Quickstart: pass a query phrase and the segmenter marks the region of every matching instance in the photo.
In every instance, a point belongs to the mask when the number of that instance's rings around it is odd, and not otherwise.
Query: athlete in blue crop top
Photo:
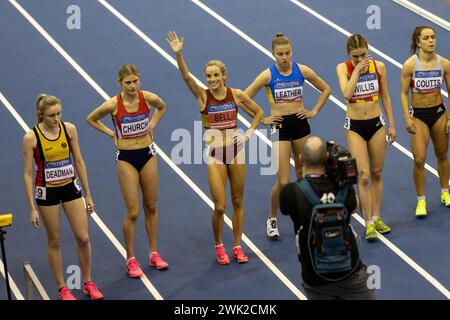
[[[448,190],[449,183],[448,142],[450,124],[441,92],[441,87],[445,79],[447,92],[450,88],[450,61],[436,54],[436,36],[432,27],[420,26],[415,28],[412,38],[411,49],[412,56],[403,64],[401,82],[402,87],[401,96],[402,107],[407,131],[410,133],[411,143],[414,160],[413,177],[418,201],[416,209],[416,217],[421,218],[427,216],[425,197],[425,163],[428,143],[431,138],[438,163],[437,168],[441,189],[441,201],[446,207],[450,207],[450,196]],[[412,92],[411,105],[409,98],[410,87]]]
[[[331,88],[307,66],[299,64],[292,60],[292,46],[288,37],[278,33],[272,42],[272,52],[276,62],[257,76],[250,86],[244,91],[252,98],[265,86],[271,110],[269,117],[263,118],[262,123],[271,126],[271,134],[274,150],[278,163],[278,179],[271,192],[271,205],[269,217],[267,224],[267,236],[271,239],[276,239],[279,235],[276,218],[279,205],[279,195],[281,188],[290,181],[290,161],[291,149],[294,154],[296,173],[299,179],[302,175],[302,166],[299,160],[299,156],[302,145],[306,137],[310,135],[311,130],[307,119],[314,117],[325,104],[331,92]],[[303,86],[305,78],[322,93],[315,105],[310,111],[306,109],[303,103]]]

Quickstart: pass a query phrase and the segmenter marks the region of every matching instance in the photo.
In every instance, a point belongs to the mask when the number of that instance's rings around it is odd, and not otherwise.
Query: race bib
[[[350,121],[351,121],[349,117],[346,117],[345,121],[344,126],[345,129],[350,130]]]
[[[414,78],[414,85],[417,91],[419,91],[423,93],[432,92],[440,89],[442,82],[442,75],[441,70],[430,70],[426,71],[415,71]]]
[[[74,181],[74,185],[78,191],[79,193],[81,190],[81,183],[79,179],[77,177]]]
[[[271,135],[276,134],[277,130],[277,125],[275,124],[271,124],[270,127],[270,133]]]
[[[46,187],[35,186],[35,193],[34,195],[35,199],[44,200],[46,200]]]
[[[149,150],[149,154],[151,154],[153,156],[157,154],[157,152],[156,147],[154,143],[153,143],[148,146]]]
[[[56,161],[48,161],[44,163],[44,169],[45,179],[46,183],[53,184],[60,184],[67,181],[67,180],[72,179],[75,175],[74,166],[73,168],[72,162],[70,158],[60,160]]]
[[[274,95],[275,93],[274,100],[277,102],[286,102],[284,103],[293,102],[298,102],[302,100],[303,90],[303,86],[301,86],[299,81],[292,81],[290,82],[281,82],[275,83],[274,88]]]
[[[147,134],[149,125],[149,121],[147,113],[142,113],[138,115],[126,116],[121,117],[121,133],[123,138],[128,138],[132,137],[141,136]]]
[[[386,121],[383,113],[381,113],[379,117],[380,120],[382,125],[384,126],[386,125]]]
[[[355,99],[363,99],[372,97],[378,95],[379,89],[379,85],[376,73],[372,73],[368,74],[365,74],[360,76],[357,83],[354,94],[353,94],[352,98]]]
[[[211,105],[208,106],[208,120],[211,129],[221,129],[232,128],[236,126],[237,112],[236,104],[233,102],[228,102],[223,104]]]

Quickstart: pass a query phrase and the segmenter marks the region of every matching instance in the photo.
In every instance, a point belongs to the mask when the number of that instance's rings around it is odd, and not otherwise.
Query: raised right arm
[[[184,81],[191,92],[195,97],[199,103],[200,107],[202,107],[204,103],[206,97],[205,90],[199,86],[190,74],[189,70],[184,58],[182,50],[184,43],[184,38],[182,37],[180,41],[175,32],[171,31],[167,35],[166,39],[176,56],[179,71]]]

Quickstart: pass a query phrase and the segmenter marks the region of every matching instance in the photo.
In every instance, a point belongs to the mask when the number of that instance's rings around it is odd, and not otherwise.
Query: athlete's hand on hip
[[[39,229],[40,227],[40,219],[38,213],[36,209],[32,209],[30,212],[30,214],[31,222],[34,228]]]
[[[391,144],[395,142],[396,138],[396,131],[395,127],[389,127],[388,130],[388,143]]]
[[[271,115],[267,117],[265,117],[263,118],[262,123],[265,125],[269,125],[278,124],[282,122],[283,118],[282,116],[276,115]]]
[[[174,53],[178,53],[182,50],[184,43],[184,39],[182,36],[180,41],[178,37],[176,33],[177,32],[171,31],[169,32],[168,32],[166,40],[169,44],[174,52]]]
[[[296,113],[297,117],[301,119],[313,118],[317,115],[317,111],[313,109],[314,110],[308,111],[307,109],[303,109],[302,111]]]
[[[407,120],[406,121],[406,130],[411,134],[416,134],[416,127],[412,119],[411,118]]]

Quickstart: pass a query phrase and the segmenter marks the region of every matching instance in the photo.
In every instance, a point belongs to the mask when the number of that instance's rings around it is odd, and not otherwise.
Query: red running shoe
[[[84,285],[83,289],[83,293],[88,296],[92,300],[101,300],[104,298],[103,294],[99,291],[96,285],[91,281]]]
[[[128,276],[132,278],[138,278],[142,276],[143,272],[139,266],[135,258],[132,258],[127,261],[127,265],[126,265]]]
[[[69,289],[65,286],[59,291],[59,300],[77,300],[71,293]]]
[[[233,248],[233,255],[235,260],[239,263],[243,264],[248,262],[248,257],[244,255],[243,251],[241,247],[242,246],[237,246]]]
[[[168,269],[169,265],[166,261],[163,260],[159,253],[155,252],[151,254],[149,261],[150,266],[154,267],[158,270],[164,270]]]
[[[221,245],[216,245],[215,248],[217,258],[217,262],[222,265],[226,265],[230,263],[229,257],[228,256],[222,243]]]

